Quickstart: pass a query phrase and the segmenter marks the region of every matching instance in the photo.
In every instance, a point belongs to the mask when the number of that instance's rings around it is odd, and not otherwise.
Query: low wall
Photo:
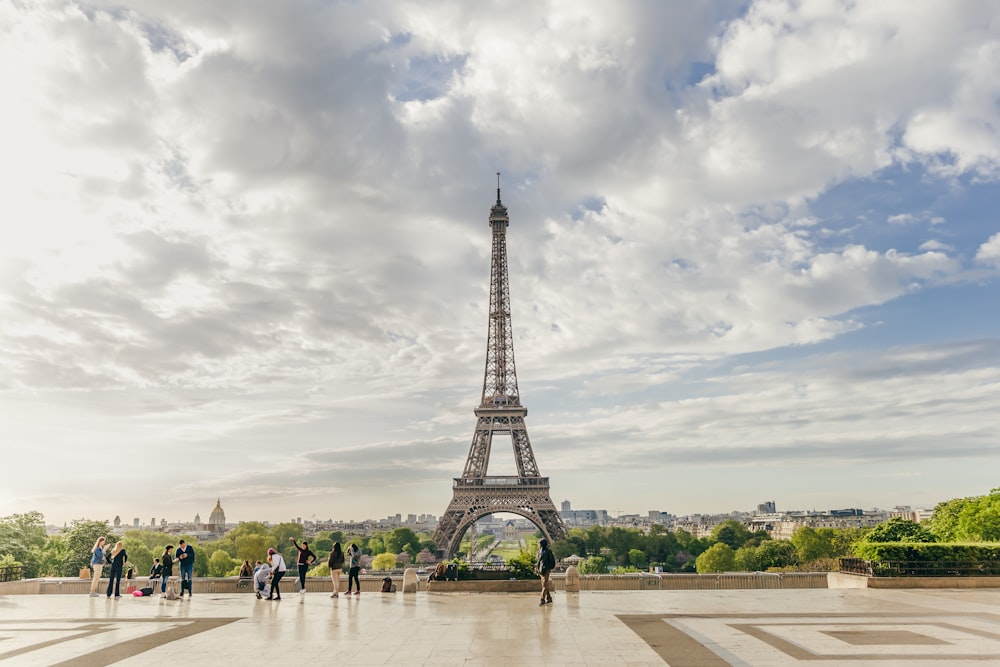
[[[632,573],[617,575],[582,575],[578,577],[580,591],[697,590],[743,590],[828,588],[828,573],[735,573],[713,574],[668,574]],[[90,589],[90,580],[75,578],[45,578],[0,583],[0,595],[29,594],[87,594]],[[504,592],[537,591],[540,585],[538,579],[522,580],[465,580],[454,582],[427,582],[426,577],[420,577],[417,586],[418,591],[434,590],[438,584],[448,584],[435,590],[439,592],[452,591]],[[252,593],[252,585],[241,589],[237,587],[238,578],[233,577],[221,578],[195,577],[194,582],[194,594]],[[380,592],[383,574],[372,574],[360,576],[362,592]],[[332,592],[332,583],[328,577],[308,577],[307,589],[312,592]],[[282,589],[293,593],[298,591],[298,581],[294,575],[287,575],[282,581]],[[551,576],[556,591],[566,590],[566,576],[561,573]],[[122,581],[122,590],[131,585],[142,587],[147,585],[147,577]],[[402,576],[393,575],[393,582],[402,590]],[[346,590],[347,577],[340,577],[340,591]],[[177,578],[172,576],[170,583],[177,590],[179,586]],[[104,577],[99,588],[102,593],[106,590],[107,581]]]
[[[448,593],[459,592],[482,593],[539,593],[541,589],[540,579],[532,580],[471,580],[423,582],[423,589],[431,593]]]
[[[1000,577],[977,576],[959,577],[878,577],[839,573],[828,573],[828,587],[832,589],[862,588],[877,589],[945,589],[968,588],[1000,588]]]
[[[42,578],[0,583],[0,595],[35,594],[87,594],[90,590],[91,580],[76,578]],[[206,577],[194,577],[193,582],[193,594],[253,593],[252,582],[247,582],[246,588],[238,588],[239,579],[235,577],[216,578]],[[311,592],[332,592],[332,580],[328,577],[307,577],[307,590]],[[362,592],[377,592],[381,590],[382,576],[367,575],[359,577]],[[282,591],[297,592],[299,588],[297,576],[285,574],[280,584]],[[123,596],[130,585],[139,588],[150,585],[147,577],[141,577],[131,580],[121,579],[121,589]],[[167,585],[179,592],[179,578],[171,577]],[[97,591],[103,594],[107,591],[108,579],[102,578]],[[339,588],[341,592],[346,591],[347,577],[342,576]],[[398,586],[403,581],[400,577],[392,579]],[[159,591],[158,581],[155,589]]]

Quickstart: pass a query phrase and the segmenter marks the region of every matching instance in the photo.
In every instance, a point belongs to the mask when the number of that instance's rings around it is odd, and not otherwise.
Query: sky
[[[533,452],[555,502],[617,514],[734,512],[773,499],[779,510],[923,506],[1000,487],[1000,206],[1000,5],[972,0],[848,2],[461,1],[121,1],[0,0],[0,437],[4,460],[0,515],[39,510],[56,525],[79,518],[189,521],[221,503],[229,520],[358,519],[445,511],[468,454],[483,382],[490,269],[489,209],[496,200],[497,171],[511,222],[507,234],[516,370]],[[489,473],[515,470],[509,438],[495,439]]]

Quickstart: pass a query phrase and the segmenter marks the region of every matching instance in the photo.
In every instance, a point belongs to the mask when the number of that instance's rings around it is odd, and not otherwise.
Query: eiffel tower
[[[514,359],[506,244],[506,230],[509,224],[507,209],[501,204],[498,172],[497,200],[490,210],[489,222],[492,232],[492,248],[488,336],[483,389],[480,406],[474,410],[477,422],[463,476],[454,479],[452,500],[440,521],[433,539],[440,553],[447,557],[454,555],[466,530],[482,517],[499,512],[518,514],[534,523],[550,541],[565,537],[566,528],[550,497],[548,477],[540,477],[524,421],[527,411],[520,403]],[[487,472],[493,435],[498,433],[511,435],[517,476],[488,476]]]

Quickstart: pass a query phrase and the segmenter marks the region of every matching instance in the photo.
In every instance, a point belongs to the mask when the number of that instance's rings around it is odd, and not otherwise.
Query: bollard
[[[578,571],[575,566],[570,566],[566,569],[565,582],[565,592],[580,592],[580,580]]]
[[[403,576],[403,584],[402,591],[404,594],[411,593],[416,593],[418,588],[418,579],[417,570],[414,568],[405,568]]]

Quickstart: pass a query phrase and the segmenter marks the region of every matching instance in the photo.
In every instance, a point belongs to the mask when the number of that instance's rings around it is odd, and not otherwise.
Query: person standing
[[[272,548],[268,548],[268,561],[270,564],[272,572],[271,587],[267,600],[281,600],[279,585],[281,579],[287,570],[287,567],[281,554]]]
[[[172,576],[173,568],[173,545],[167,545],[161,557],[161,594],[165,593],[169,578]]]
[[[348,563],[349,571],[349,581],[347,595],[351,594],[353,585],[356,584],[357,589],[353,594],[360,595],[360,583],[359,578],[361,553],[356,543],[352,543],[348,549],[346,558]]]
[[[548,545],[547,539],[543,538],[538,542],[540,547],[536,564],[536,571],[540,576],[542,581],[541,598],[539,606],[552,603],[552,597],[549,589],[550,581],[550,575],[555,566],[555,560],[554,555]]]
[[[334,543],[328,561],[332,583],[333,592],[331,596],[333,598],[339,597],[339,579],[341,575],[345,559],[343,551],[339,541]]]
[[[195,553],[193,547],[181,539],[175,555],[179,566],[180,584],[180,596],[182,597],[186,586],[189,598],[192,596],[193,580],[193,571],[195,559]]]
[[[99,597],[97,590],[106,558],[104,551],[104,546],[106,538],[102,536],[97,539],[92,550],[92,557],[90,563],[93,574],[90,592],[90,597]]]
[[[296,548],[298,552],[296,561],[300,586],[300,595],[304,595],[306,591],[305,588],[306,575],[310,565],[317,560],[315,553],[310,550],[307,541],[303,541],[301,547],[293,537],[288,538]]]
[[[127,553],[123,546],[122,541],[117,541],[109,557],[110,564],[109,577],[109,581],[106,594],[108,598],[111,598],[113,589],[115,598],[120,598],[120,582],[123,574],[125,562],[127,561]]]

